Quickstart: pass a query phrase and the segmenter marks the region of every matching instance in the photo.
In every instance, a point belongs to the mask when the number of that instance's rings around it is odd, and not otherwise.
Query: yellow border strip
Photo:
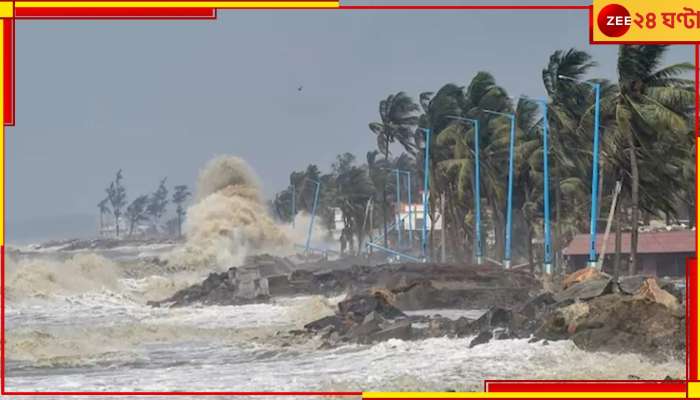
[[[15,8],[217,8],[221,9],[232,8],[339,8],[339,1],[262,1],[181,1],[176,2],[170,1],[19,1],[15,2]]]
[[[700,382],[694,382],[690,381],[692,382],[688,382],[687,386],[688,388],[688,398],[699,398],[700,396]]]
[[[686,392],[431,392],[363,392],[363,399],[410,399],[433,398],[458,399],[462,398],[466,399],[483,398],[499,399],[514,398],[530,398],[534,399],[543,398],[569,398],[573,399],[594,398],[630,398],[634,399],[649,398],[686,398]]]

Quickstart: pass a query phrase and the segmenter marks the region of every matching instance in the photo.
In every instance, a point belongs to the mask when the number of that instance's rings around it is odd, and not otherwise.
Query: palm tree
[[[550,56],[548,64],[542,71],[542,79],[548,98],[548,124],[551,144],[549,150],[551,155],[552,187],[554,194],[554,241],[555,267],[559,268],[564,240],[563,228],[572,232],[581,216],[571,216],[567,219],[562,213],[562,209],[581,209],[582,207],[572,204],[570,208],[564,201],[575,202],[586,188],[584,181],[589,182],[586,175],[581,176],[581,171],[588,171],[590,167],[590,160],[585,154],[590,154],[591,142],[588,137],[576,134],[579,122],[590,105],[591,87],[584,83],[560,79],[560,74],[578,80],[582,79],[596,64],[587,52],[571,48],[567,50],[557,50]]]
[[[613,137],[609,140],[615,144],[616,153],[610,156],[629,177],[626,189],[629,194],[631,214],[631,244],[629,274],[636,274],[637,264],[638,228],[641,210],[673,212],[673,206],[669,201],[668,193],[680,191],[688,183],[682,181],[682,163],[687,160],[687,152],[680,149],[679,143],[688,143],[690,130],[688,111],[694,100],[693,82],[683,77],[695,68],[689,63],[679,63],[662,67],[663,56],[668,46],[646,45],[622,45],[618,53],[618,86],[605,97],[603,112],[609,113],[614,122],[604,133]],[[654,173],[639,173],[643,170]]]
[[[380,101],[379,107],[379,111],[381,122],[373,122],[369,124],[370,130],[377,135],[377,143],[379,151],[384,155],[384,159],[388,162],[390,151],[390,145],[397,141],[406,149],[415,149],[415,144],[413,141],[414,126],[418,123],[418,116],[415,114],[418,110],[418,106],[411,97],[404,92],[398,92],[397,94],[388,96],[385,100]],[[384,245],[388,248],[387,215],[387,194],[386,187],[382,187],[382,199],[384,238]]]
[[[336,185],[337,191],[336,204],[342,211],[345,226],[351,234],[351,237],[356,236],[358,240],[358,251],[361,247],[363,243],[366,230],[364,223],[365,209],[367,202],[374,192],[374,187],[370,179],[367,168],[360,167],[352,165],[345,169],[336,176]]]

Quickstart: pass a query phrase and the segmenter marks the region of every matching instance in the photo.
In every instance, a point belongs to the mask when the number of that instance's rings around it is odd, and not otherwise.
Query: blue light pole
[[[596,236],[597,236],[598,187],[599,163],[599,140],[600,118],[600,92],[601,86],[599,83],[587,82],[583,82],[567,76],[559,75],[559,78],[573,81],[579,83],[586,83],[594,88],[595,97],[593,157],[592,173],[591,196],[590,229],[590,238],[589,257],[587,267],[597,268]]]
[[[548,141],[548,125],[547,104],[546,100],[539,100],[541,107],[542,105],[543,125],[543,158],[544,206],[544,236],[545,241],[544,252],[544,272],[547,274],[552,274],[552,263],[551,240],[550,210],[549,197],[549,169],[548,154],[549,150]]]
[[[479,121],[475,119],[466,118],[455,116],[448,116],[448,118],[473,124],[474,128],[474,171],[475,176],[474,197],[475,221],[475,254],[476,264],[481,265],[483,262],[483,250],[481,236],[481,225],[480,204],[481,200],[480,195],[480,172],[479,143]]]
[[[410,242],[409,248],[413,248],[413,235],[412,230],[413,232],[412,211],[412,197],[411,190],[412,192],[411,179],[411,171],[400,171],[405,174],[406,174],[407,178],[407,189],[408,211],[408,226],[409,230],[408,234],[409,238],[409,244]]]
[[[397,219],[396,223],[397,231],[397,247],[400,251],[401,247],[401,235],[402,227],[401,220],[400,203],[401,205],[400,196],[400,171],[397,169],[395,169],[396,181],[396,207]]]
[[[312,233],[317,206],[321,182],[314,180],[306,178],[315,184],[316,186],[314,197],[314,199],[309,227],[305,248],[305,254],[309,254],[308,253],[310,246],[310,242]]]
[[[423,203],[423,221],[421,241],[421,255],[423,260],[427,262],[427,230],[428,208],[429,178],[429,165],[430,149],[431,129],[425,128],[417,128],[424,131],[426,138],[424,162],[424,180]]]
[[[513,186],[514,162],[515,124],[516,126],[515,114],[498,112],[490,110],[482,110],[486,113],[508,117],[510,120],[510,132],[509,155],[508,189],[507,198],[505,244],[505,248],[503,264],[504,268],[509,269],[511,266],[511,246],[512,224],[512,206]]]

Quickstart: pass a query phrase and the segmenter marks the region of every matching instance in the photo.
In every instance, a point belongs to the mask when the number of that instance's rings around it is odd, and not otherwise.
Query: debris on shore
[[[616,279],[595,269],[582,269],[557,282],[545,281],[523,270],[506,270],[488,266],[421,263],[387,264],[373,266],[333,264],[332,268],[323,268],[323,262],[313,265],[295,264],[287,259],[270,256],[258,256],[248,260],[245,266],[231,268],[226,272],[210,274],[203,282],[180,291],[168,299],[150,303],[154,306],[234,305],[268,301],[272,298],[306,295],[333,296],[346,293],[346,298],[337,305],[336,313],[308,323],[303,329],[288,333],[298,338],[320,338],[324,349],[348,343],[370,344],[390,339],[415,340],[433,337],[472,337],[470,347],[496,340],[525,339],[545,345],[553,340],[570,340],[582,350],[643,354],[659,360],[670,358],[683,359],[685,352],[685,330],[684,293],[669,283],[645,276],[629,276]],[[421,310],[487,310],[477,318],[454,318],[416,313]]]

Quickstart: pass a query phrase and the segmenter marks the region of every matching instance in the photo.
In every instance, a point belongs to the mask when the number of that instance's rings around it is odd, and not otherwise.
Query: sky
[[[289,173],[313,163],[326,170],[337,154],[348,151],[362,159],[377,143],[367,124],[378,119],[378,101],[401,90],[415,97],[451,82],[464,85],[480,70],[489,71],[511,95],[543,95],[541,71],[553,51],[575,47],[590,52],[599,65],[590,76],[615,79],[616,45],[588,45],[586,11],[565,11],[379,10],[243,10],[220,11],[215,21],[18,21],[16,33],[16,126],[6,130],[6,175],[7,235],[9,243],[60,236],[85,236],[96,230],[97,206],[116,170],[122,168],[130,200],[155,189],[160,179],[166,176],[170,185],[185,184],[194,186],[198,172],[208,159],[220,154],[238,155],[248,161],[257,173],[268,198],[288,185]],[[667,63],[693,60],[692,46],[674,46],[667,52]]]

